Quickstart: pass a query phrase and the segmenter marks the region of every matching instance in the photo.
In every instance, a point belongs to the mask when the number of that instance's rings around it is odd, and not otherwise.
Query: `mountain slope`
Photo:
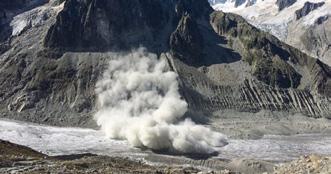
[[[280,113],[284,116],[296,113],[312,117],[329,117],[331,113],[331,72],[330,67],[290,46],[281,42],[275,37],[254,27],[237,15],[213,11],[206,0],[95,0],[82,1],[68,0],[60,6],[54,1],[20,15],[35,13],[36,9],[46,9],[47,17],[38,25],[28,27],[18,36],[10,36],[8,49],[0,57],[0,106],[2,117],[11,118],[55,125],[86,126],[94,126],[92,116],[96,109],[95,102],[95,83],[101,75],[114,52],[124,52],[142,46],[168,60],[170,68],[179,74],[180,92],[189,105],[189,111],[187,115],[201,122],[207,121],[220,111],[257,113],[267,111]],[[123,10],[133,6],[137,8],[131,11]],[[152,15],[157,10],[159,15]]]
[[[220,1],[215,3],[210,1],[215,9],[238,14],[242,16],[252,24],[257,27],[263,30],[271,33],[283,41],[293,46],[314,57],[318,58],[331,66],[331,49],[330,51],[331,37],[330,22],[329,18],[331,14],[329,9],[331,8],[331,0],[321,1],[311,1],[311,2],[304,0],[271,0],[261,1],[257,0],[254,5],[248,6],[243,6],[236,7]]]

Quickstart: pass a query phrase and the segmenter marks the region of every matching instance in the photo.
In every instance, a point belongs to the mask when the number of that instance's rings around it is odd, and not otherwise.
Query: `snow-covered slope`
[[[223,8],[231,8],[236,7],[234,8],[240,7],[241,7],[241,8],[250,6],[254,4],[258,1],[261,1],[259,0],[209,0],[209,3],[213,6],[217,6]]]
[[[285,9],[280,10],[276,0],[258,0],[250,6],[244,5],[248,2],[236,7],[233,0],[211,0],[209,1],[214,9],[237,14],[242,16],[252,24],[257,27],[271,33],[283,41],[298,48],[315,57],[319,58],[330,65],[331,65],[331,52],[330,48],[331,42],[331,24],[330,20],[331,14],[331,0],[294,0],[294,4],[289,4]],[[296,11],[303,10],[306,15],[298,19],[297,18]],[[316,4],[318,3],[322,3],[320,7],[313,8],[311,4]],[[315,38],[309,38],[312,34]],[[308,38],[311,42],[307,42]]]

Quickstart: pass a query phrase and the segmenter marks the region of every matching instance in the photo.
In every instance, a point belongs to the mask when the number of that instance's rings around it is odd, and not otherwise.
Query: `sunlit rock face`
[[[331,32],[330,27],[331,22],[329,16],[331,16],[330,7],[331,9],[331,1],[317,1],[311,2],[304,0],[276,0],[266,1],[260,0],[255,2],[252,6],[245,6],[235,7],[226,1],[210,1],[210,2],[214,9],[239,14],[247,20],[253,25],[261,29],[274,35],[281,40],[293,46],[314,57],[319,59],[325,63],[331,66],[331,51],[329,46],[331,42],[330,39]]]

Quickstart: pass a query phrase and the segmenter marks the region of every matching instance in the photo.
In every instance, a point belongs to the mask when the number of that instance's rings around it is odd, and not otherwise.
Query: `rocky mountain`
[[[256,28],[238,15],[213,10],[207,0],[90,0],[83,1],[75,0],[58,1],[60,0],[51,0],[48,4],[37,5],[18,14],[6,22],[13,31],[21,31],[7,36],[1,44],[8,44],[0,56],[0,103],[1,117],[64,126],[94,126],[93,113],[96,109],[94,91],[96,82],[102,74],[113,52],[123,52],[143,46],[163,59],[167,59],[170,68],[179,74],[180,92],[189,105],[188,116],[201,122],[219,116],[219,111],[226,112],[229,117],[236,117],[233,112],[258,114],[262,112],[278,113],[282,116],[297,114],[318,118],[331,116],[331,68],[319,60],[309,56],[299,50],[284,43],[275,37]]]
[[[326,64],[331,65],[331,49],[330,51],[331,37],[331,23],[329,19],[330,15],[331,4],[331,0],[318,0],[314,1],[300,0],[277,0],[265,1],[261,0],[250,6],[238,6],[240,7],[230,6],[222,1],[215,2],[210,0],[210,2],[215,9],[233,13],[241,15],[253,25],[274,35],[281,40],[286,43],[297,48],[310,55],[321,60]]]

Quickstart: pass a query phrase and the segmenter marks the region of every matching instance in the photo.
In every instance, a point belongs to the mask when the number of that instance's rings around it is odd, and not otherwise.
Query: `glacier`
[[[36,150],[52,156],[57,155],[63,155],[89,153],[102,155],[126,157],[136,160],[142,160],[152,164],[155,163],[166,163],[169,159],[177,161],[178,165],[186,165],[188,160],[195,165],[194,160],[184,156],[172,156],[165,154],[158,154],[151,151],[132,147],[127,141],[119,140],[113,140],[106,137],[102,131],[82,128],[64,128],[47,126],[30,123],[6,120],[0,120],[0,139],[14,143],[30,147]],[[208,159],[214,161],[222,159],[238,159],[242,158],[273,161],[278,162],[292,160],[304,155],[312,154],[331,155],[331,134],[300,134],[298,135],[285,136],[283,135],[267,135],[260,139],[253,140],[243,139],[229,139],[227,146],[217,148],[219,155]]]

